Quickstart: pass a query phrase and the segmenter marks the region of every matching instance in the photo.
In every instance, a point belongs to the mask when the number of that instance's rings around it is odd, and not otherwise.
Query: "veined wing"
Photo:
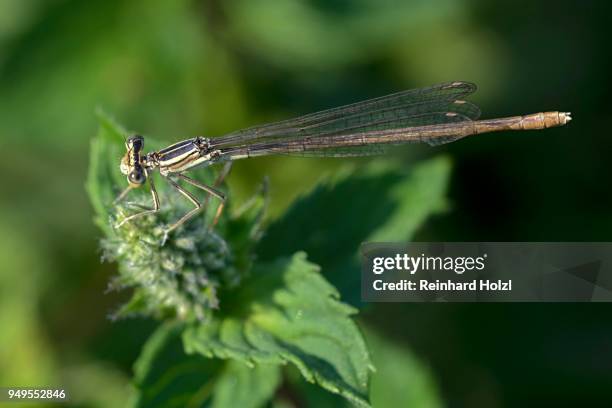
[[[435,112],[409,118],[414,125],[406,127],[361,131],[354,133],[338,133],[325,136],[308,137],[279,140],[265,141],[220,149],[220,158],[224,160],[233,160],[243,158],[270,155],[288,155],[312,157],[341,157],[362,156],[384,154],[389,146],[400,144],[415,143],[426,143],[432,145],[438,145],[455,141],[467,135],[472,129],[472,120],[464,115],[451,112]]]
[[[478,118],[481,112],[474,104],[457,98],[466,96],[475,90],[475,85],[464,82],[453,82],[420,89],[407,91],[346,106],[308,115],[285,121],[239,131],[220,138],[211,139],[212,148],[220,150],[223,158],[232,159],[270,154],[284,154],[306,156],[358,156],[384,153],[385,145],[403,143],[425,142],[433,145],[450,142],[459,138],[455,136],[427,138],[414,129],[435,125],[439,129],[461,122],[467,123]]]
[[[424,114],[436,112],[454,112],[462,115],[469,119],[476,119],[481,111],[474,105],[461,99],[477,90],[473,83],[455,81],[418,89],[409,90],[311,114],[283,121],[240,130],[212,140],[213,146],[221,149],[232,146],[239,146],[266,141],[298,139],[304,137],[329,136],[341,133],[351,133],[415,126],[422,121]]]

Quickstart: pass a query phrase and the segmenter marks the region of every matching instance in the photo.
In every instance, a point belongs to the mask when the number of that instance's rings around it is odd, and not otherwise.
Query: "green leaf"
[[[371,328],[365,326],[364,333],[376,370],[371,376],[370,389],[370,399],[373,407],[382,408],[410,407],[415,408],[438,408],[443,406],[437,385],[429,368],[406,347],[382,337]],[[288,371],[286,377],[287,384],[294,391],[294,398],[303,402],[304,406],[321,408],[330,407],[341,407],[349,406],[337,397],[301,380],[293,371]],[[283,395],[278,395],[277,399],[282,399]]]
[[[271,399],[279,383],[281,371],[277,365],[261,364],[250,367],[241,362],[229,360],[209,359],[199,355],[188,355],[184,353],[181,338],[183,326],[176,324],[166,324],[161,326],[148,341],[135,365],[134,385],[137,391],[132,403],[133,407],[197,407],[205,405],[217,408],[249,407],[256,408]]]
[[[451,170],[451,161],[445,157],[438,157],[418,164],[408,173],[390,169],[385,171],[385,173],[390,171],[404,178],[399,183],[391,187],[385,198],[394,204],[394,211],[388,214],[368,236],[366,241],[404,241],[409,240],[431,215],[440,213],[447,209],[448,205],[445,195],[447,191]]]
[[[367,341],[371,351],[373,360],[377,368],[372,377],[370,389],[370,396],[373,406],[383,408],[405,407],[424,408],[436,408],[444,406],[439,397],[439,392],[431,371],[411,351],[376,334],[372,329],[365,330]]]
[[[337,394],[331,394],[315,384],[304,381],[297,370],[291,367],[284,371],[286,384],[292,392],[289,396],[294,400],[299,401],[299,404],[293,404],[292,401],[287,401],[287,396],[280,393],[276,395],[275,402],[282,406],[287,403],[292,407],[296,405],[308,407],[327,408],[350,407],[353,405],[348,401]]]
[[[220,362],[203,358],[199,356],[188,356],[184,353],[180,339],[181,325],[175,324],[166,324],[161,326],[150,338],[145,345],[134,367],[134,384],[137,389],[137,394],[133,404],[134,407],[147,407],[151,406],[178,407],[188,405],[196,395],[203,394],[205,399],[212,391],[214,374],[221,368]]]
[[[100,125],[97,136],[91,141],[90,152],[90,164],[86,184],[86,188],[95,211],[95,223],[108,235],[113,233],[109,222],[110,216],[109,209],[119,190],[115,186],[126,185],[126,180],[121,177],[118,169],[124,143],[128,132],[102,112],[98,112]]]
[[[232,304],[233,308],[223,308],[218,316],[211,323],[193,326],[185,331],[184,338],[185,350],[189,353],[197,353],[210,357],[241,360],[249,364],[272,363],[293,363],[305,379],[318,384],[329,391],[340,394],[357,406],[369,407],[367,396],[369,373],[373,369],[363,337],[350,316],[356,312],[353,308],[339,301],[338,291],[322,277],[317,266],[306,261],[305,253],[298,253],[290,259],[281,260],[268,264],[259,264],[254,268],[251,280],[245,281],[239,290],[228,294],[240,301]]]
[[[447,158],[439,157],[418,164],[409,173],[393,163],[374,162],[365,168],[319,184],[312,192],[296,201],[283,217],[270,225],[257,250],[260,260],[270,260],[289,255],[299,250],[305,251],[314,262],[323,266],[323,270],[330,282],[340,290],[344,299],[358,305],[360,289],[359,247],[364,241],[408,241],[428,217],[445,209],[446,205],[445,195],[450,174],[451,164]]]
[[[275,364],[257,364],[253,367],[249,367],[242,362],[228,359],[215,387],[212,404],[212,408],[233,408],[237,407],[252,408],[260,407],[272,398],[280,382],[280,367]]]

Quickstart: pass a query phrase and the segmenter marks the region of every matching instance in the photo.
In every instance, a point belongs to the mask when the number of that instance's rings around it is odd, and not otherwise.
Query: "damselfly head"
[[[140,154],[144,146],[144,138],[139,135],[132,135],[126,141],[126,153],[123,157],[120,164],[120,169],[121,173],[127,176],[127,180],[130,185],[137,188],[146,182],[146,172],[142,167]]]

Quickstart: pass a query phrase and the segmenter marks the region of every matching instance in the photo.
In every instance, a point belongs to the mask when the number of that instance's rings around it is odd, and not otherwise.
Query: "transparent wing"
[[[230,158],[238,158],[242,155],[283,154],[326,156],[351,156],[383,153],[384,147],[376,146],[375,134],[382,136],[417,127],[474,120],[480,116],[480,110],[474,104],[460,99],[475,91],[476,85],[466,82],[451,82],[430,87],[406,91],[267,125],[259,126],[235,132],[211,141],[212,147],[221,150],[223,156]],[[367,145],[358,141],[368,134]],[[416,137],[402,142],[418,141]]]
[[[374,155],[386,153],[388,147],[399,144],[416,143],[426,143],[432,145],[438,145],[455,141],[472,132],[472,120],[463,114],[444,112],[433,112],[410,118],[415,125],[409,127],[376,129],[354,133],[347,133],[339,132],[322,136],[299,138],[287,140],[266,141],[221,149],[221,158],[230,160],[267,155],[288,155],[313,157],[341,157]]]

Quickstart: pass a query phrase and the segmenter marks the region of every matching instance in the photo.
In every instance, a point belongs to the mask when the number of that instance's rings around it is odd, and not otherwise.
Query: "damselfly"
[[[179,192],[193,204],[194,208],[168,228],[165,232],[170,232],[198,213],[204,207],[199,199],[177,182],[183,181],[221,200],[211,225],[215,225],[222,211],[225,200],[224,194],[213,187],[205,185],[183,174],[197,167],[245,158],[275,154],[286,155],[340,157],[369,155],[384,153],[386,147],[406,143],[426,143],[433,146],[455,141],[467,136],[498,131],[542,129],[564,125],[571,120],[570,113],[553,111],[495,119],[479,120],[480,108],[463,99],[476,90],[476,86],[468,82],[450,82],[419,89],[409,90],[283,121],[244,129],[217,138],[195,137],[179,142],[158,151],[143,154],[144,138],[138,135],[129,137],[126,143],[127,151],[121,162],[120,168],[130,185],[118,196],[117,201],[123,199],[130,190],[142,186],[148,181],[153,200],[153,207],[127,217],[119,225],[141,216],[159,211],[160,202],[150,173],[156,170]]]

